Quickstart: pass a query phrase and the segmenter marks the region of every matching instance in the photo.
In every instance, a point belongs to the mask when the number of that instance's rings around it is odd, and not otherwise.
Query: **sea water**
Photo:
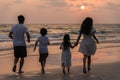
[[[82,25],[78,24],[25,24],[27,27],[30,33],[31,37],[31,44],[26,45],[29,47],[33,47],[36,40],[40,35],[40,30],[41,28],[45,28],[49,31],[48,32],[47,36],[49,37],[51,45],[60,45],[61,41],[62,42],[64,34],[69,34],[71,39],[71,43],[75,43],[77,38],[79,34],[80,26]],[[119,45],[120,41],[120,24],[94,24],[94,28],[96,29],[96,35],[100,43],[118,43]],[[12,50],[13,48],[12,41],[13,40],[9,39],[8,35],[11,29],[11,27],[15,24],[1,24],[0,27],[0,56],[4,56],[9,54],[4,54],[4,51],[8,50]],[[116,46],[116,47],[120,47],[120,46]]]

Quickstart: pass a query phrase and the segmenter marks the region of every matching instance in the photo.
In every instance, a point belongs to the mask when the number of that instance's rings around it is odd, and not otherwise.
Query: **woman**
[[[94,40],[96,40],[97,43],[99,43],[98,39],[96,38],[95,33],[96,31],[94,27],[93,29],[93,22],[92,18],[88,17],[82,22],[80,30],[80,33],[76,42],[75,45],[76,47],[78,44],[81,36],[83,33],[83,38],[80,46],[79,51],[82,52],[83,56],[84,54],[83,61],[83,73],[87,73],[86,68],[86,61],[88,58],[88,63],[87,61],[88,65],[88,69],[87,67],[88,72],[89,72],[91,68],[90,69],[91,63],[91,55],[94,55],[96,51],[96,44]]]

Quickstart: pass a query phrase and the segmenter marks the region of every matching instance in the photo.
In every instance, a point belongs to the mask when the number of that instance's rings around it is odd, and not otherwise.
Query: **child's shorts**
[[[48,56],[48,53],[40,53],[39,62],[43,61],[47,61],[46,60]]]

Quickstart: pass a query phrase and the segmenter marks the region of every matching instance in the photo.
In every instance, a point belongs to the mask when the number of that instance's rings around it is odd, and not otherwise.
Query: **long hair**
[[[88,17],[82,22],[81,26],[80,33],[88,35],[92,34],[91,33],[91,32],[93,25],[93,19],[89,17]]]
[[[63,49],[65,50],[69,48],[70,44],[70,36],[67,34],[65,34],[63,40]]]

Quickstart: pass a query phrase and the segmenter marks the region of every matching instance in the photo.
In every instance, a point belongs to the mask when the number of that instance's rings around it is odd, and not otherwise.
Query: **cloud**
[[[120,10],[120,4],[116,3],[114,3],[108,2],[106,8],[111,9],[115,9],[119,8]]]
[[[66,2],[62,0],[53,0],[55,1],[51,0],[45,0],[46,4],[44,5],[55,7],[63,7],[68,6],[67,2]]]
[[[72,1],[85,1],[83,0],[69,0]]]
[[[103,22],[105,21],[107,22],[112,21],[116,23],[116,22],[120,22],[119,19],[120,15],[120,5],[119,0],[86,0],[5,0],[0,0],[0,16],[2,20],[1,19],[0,23],[6,23],[15,22],[14,18],[15,19],[17,15],[22,14],[29,18],[30,22],[28,21],[29,23],[34,22],[32,23],[36,22],[35,23],[40,21],[41,23],[44,22],[48,23],[63,22],[70,22],[70,23],[74,21],[74,22],[78,22],[80,18],[82,18],[86,16],[90,16],[103,19],[99,22]],[[81,12],[80,8],[82,4],[83,5],[87,8]],[[110,20],[106,18],[112,18],[116,19],[115,21],[112,19]],[[119,21],[116,21],[117,20]]]
[[[77,0],[69,0],[72,1],[79,1]]]
[[[72,3],[67,6],[71,7],[74,6]]]
[[[22,0],[14,0],[15,3],[20,4],[25,2]]]
[[[36,7],[41,8],[49,8],[54,7],[55,9],[55,7],[59,8],[66,7],[70,7],[74,5],[69,3],[68,3],[64,0],[53,0],[55,1],[51,0],[44,0],[43,3],[45,4],[40,4]]]
[[[81,4],[77,4],[76,7],[79,8],[81,7]]]
[[[95,6],[91,3],[84,3],[86,2],[79,4],[76,5],[77,8],[80,8],[81,5],[83,5],[87,7],[88,6],[93,7]]]
[[[73,1],[82,1],[77,4],[76,3],[76,7],[78,7],[79,9],[80,5],[83,5],[87,7],[91,7],[91,9],[99,9],[97,10],[104,9],[111,9],[120,8],[120,4],[116,1],[117,2],[113,1],[105,0],[104,2],[100,0],[99,0],[96,2],[95,3],[96,0],[88,1],[90,0],[86,1],[88,0],[70,0]]]

